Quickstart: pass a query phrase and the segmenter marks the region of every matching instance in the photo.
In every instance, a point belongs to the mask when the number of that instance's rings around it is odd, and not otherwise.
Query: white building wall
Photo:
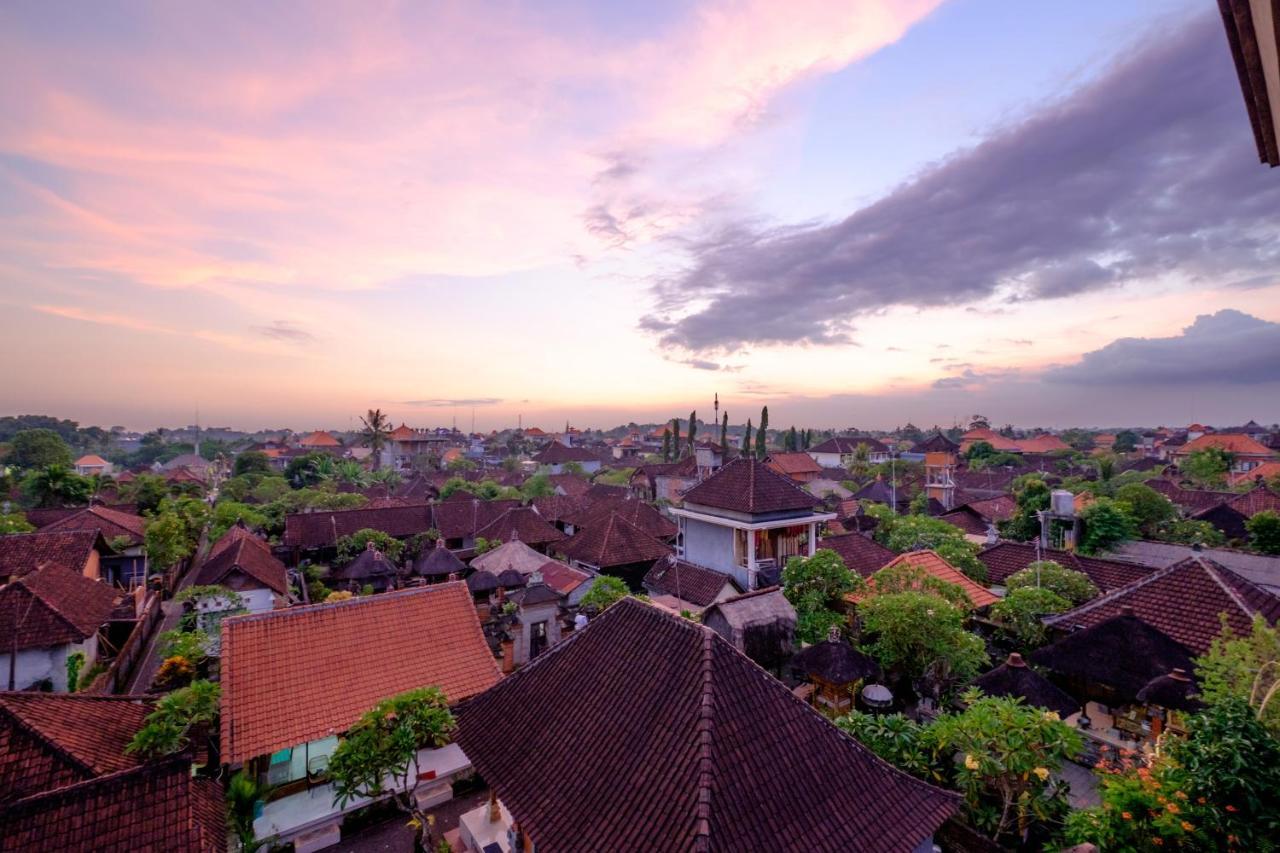
[[[18,652],[15,669],[15,689],[20,690],[31,689],[37,682],[49,679],[55,692],[67,692],[66,662],[69,656],[78,650],[84,652],[87,659],[79,672],[86,673],[98,658],[98,644],[96,635],[82,643],[39,649],[27,649]],[[9,676],[10,654],[0,655],[0,683],[7,689]]]
[[[683,540],[683,558],[688,562],[716,570],[732,576],[743,589],[749,588],[747,570],[735,564],[734,553],[734,529],[690,518],[683,518],[684,535]]]
[[[809,451],[807,452],[819,466],[835,468],[843,467],[840,453],[832,453]]]

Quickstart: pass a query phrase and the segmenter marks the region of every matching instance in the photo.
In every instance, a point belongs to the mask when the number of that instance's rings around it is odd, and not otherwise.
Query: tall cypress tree
[[[697,425],[696,422],[697,419],[696,410],[693,410],[690,415],[687,442],[687,450],[689,455],[694,455],[695,451],[695,442]]]
[[[666,428],[663,433],[662,456],[664,462],[671,462],[671,436],[670,429]]]
[[[762,460],[766,457],[767,447],[768,409],[766,404],[762,409],[760,425],[756,437],[756,454],[757,458]]]
[[[728,415],[726,410],[723,416],[720,432],[720,443],[722,450],[722,456],[727,457],[727,441]]]
[[[746,456],[753,454],[752,441],[752,422],[749,417],[746,426],[745,434],[742,446],[742,454]]]
[[[681,430],[679,418],[673,418],[670,429],[672,436],[672,455],[673,461],[678,460],[681,455]]]
[[[796,452],[799,448],[797,431],[794,425],[793,425],[788,432],[786,440],[786,449],[791,452]]]

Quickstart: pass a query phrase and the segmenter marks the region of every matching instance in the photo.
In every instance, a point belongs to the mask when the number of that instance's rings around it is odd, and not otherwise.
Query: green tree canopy
[[[1180,473],[1198,487],[1208,489],[1218,489],[1225,485],[1226,475],[1230,468],[1233,458],[1231,454],[1217,447],[1207,447],[1192,452],[1178,463]]]
[[[1221,632],[1214,640],[1208,652],[1196,660],[1196,674],[1201,696],[1206,703],[1219,704],[1235,699],[1249,704],[1276,736],[1280,736],[1280,628],[1271,625],[1260,615],[1255,615],[1250,634],[1243,637],[1236,634],[1227,623],[1224,615]]]
[[[334,784],[335,798],[340,807],[357,798],[376,799],[388,794],[397,807],[409,815],[418,837],[415,849],[424,849],[422,834],[430,823],[415,794],[421,777],[418,755],[420,750],[438,748],[449,744],[455,725],[445,694],[436,686],[413,690],[379,702],[349,729],[330,759],[328,773]],[[389,788],[386,783],[389,778],[393,783]],[[434,848],[434,840],[427,841]]]
[[[836,552],[829,549],[818,549],[812,557],[790,557],[782,573],[784,595],[797,611],[796,638],[803,642],[814,643],[825,639],[831,627],[841,624],[844,620],[843,609],[843,597],[847,593],[862,589],[865,585],[861,578],[850,571]]]
[[[957,685],[968,683],[988,660],[983,640],[964,629],[965,612],[935,595],[912,591],[886,595],[874,595],[858,603],[858,612],[864,632],[863,649],[878,660],[883,667],[910,679],[917,693],[939,700]]]
[[[1087,575],[1081,572],[1069,569],[1054,561],[1044,560],[1031,563],[1025,568],[1009,576],[1006,580],[1005,587],[1011,592],[1019,589],[1040,587],[1051,591],[1075,607],[1098,596],[1099,590]]]
[[[1246,522],[1246,528],[1249,534],[1249,540],[1251,547],[1263,554],[1274,555],[1280,555],[1280,514],[1272,510],[1265,510],[1257,513]]]
[[[979,581],[986,581],[986,566],[977,558],[978,546],[966,539],[963,531],[957,527],[939,519],[923,515],[896,515],[889,507],[879,504],[866,504],[864,508],[867,514],[877,518],[878,522],[875,532],[875,539],[886,547],[898,553],[917,550],[934,550],[948,562],[968,576]]]
[[[1042,621],[1043,617],[1064,612],[1072,607],[1070,602],[1050,589],[1031,586],[1012,590],[991,608],[991,618],[999,627],[1002,634],[1022,650],[1034,649],[1045,642],[1047,630]]]
[[[628,595],[628,589],[624,581],[616,577],[602,574],[597,575],[590,588],[580,601],[580,607],[591,609],[601,612]]]
[[[350,563],[366,549],[370,543],[393,563],[398,563],[403,551],[404,544],[384,531],[368,528],[363,528],[348,536],[339,537],[336,544],[337,561],[340,566]]]
[[[22,481],[22,489],[25,500],[30,506],[40,508],[46,507],[71,506],[87,504],[94,490],[94,484],[90,479],[77,474],[67,466],[59,464],[51,464],[37,470],[32,470]]]
[[[49,466],[61,466],[70,468],[74,461],[72,450],[59,434],[51,429],[38,428],[22,430],[13,435],[9,442],[8,463],[25,470],[43,469]]]
[[[1101,496],[1085,507],[1081,514],[1084,529],[1079,545],[1081,552],[1088,554],[1094,554],[1107,550],[1122,542],[1133,538],[1137,533],[1137,526],[1125,505]]]
[[[1114,498],[1128,513],[1137,525],[1138,531],[1147,536],[1155,535],[1160,526],[1176,518],[1177,509],[1168,498],[1145,484],[1137,483],[1130,483],[1115,489]]]
[[[1139,435],[1133,431],[1129,430],[1122,430],[1116,434],[1112,449],[1118,453],[1128,453],[1134,451],[1138,445],[1141,439]]]

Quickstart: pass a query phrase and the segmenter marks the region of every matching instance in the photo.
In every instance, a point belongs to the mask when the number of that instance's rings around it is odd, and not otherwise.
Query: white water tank
[[[1053,490],[1051,493],[1051,513],[1056,516],[1074,516],[1074,496],[1070,491],[1064,490]]]

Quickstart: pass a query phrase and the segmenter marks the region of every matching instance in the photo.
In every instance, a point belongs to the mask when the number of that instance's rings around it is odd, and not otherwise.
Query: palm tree
[[[37,507],[50,507],[87,504],[93,491],[93,484],[88,478],[78,475],[67,466],[59,464],[52,464],[30,474],[24,480],[22,485],[28,499]]]
[[[335,468],[337,479],[358,488],[366,485],[368,480],[366,473],[360,463],[353,459],[345,459],[337,462]]]
[[[380,467],[381,461],[380,455],[387,442],[390,432],[389,421],[386,415],[379,409],[372,409],[367,411],[367,415],[361,418],[364,427],[362,431],[363,441],[372,451],[373,467],[376,471]]]

